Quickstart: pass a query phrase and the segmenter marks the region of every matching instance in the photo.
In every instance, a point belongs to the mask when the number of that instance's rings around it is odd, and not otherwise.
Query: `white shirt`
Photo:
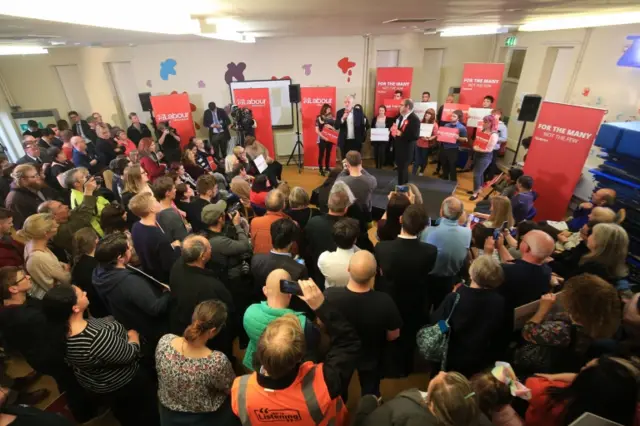
[[[351,110],[351,111],[348,115],[346,120],[347,126],[347,139],[355,139],[354,121],[353,110]]]
[[[339,248],[333,252],[326,251],[321,254],[318,259],[318,268],[325,277],[325,288],[334,287],[346,287],[350,277],[348,271],[349,262],[354,253],[360,249],[355,246],[353,248],[347,250]]]

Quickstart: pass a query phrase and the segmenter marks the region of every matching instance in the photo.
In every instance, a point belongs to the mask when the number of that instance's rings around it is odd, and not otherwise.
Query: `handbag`
[[[460,299],[460,294],[456,292],[456,297],[451,310],[446,320],[440,320],[435,324],[430,326],[426,326],[419,330],[416,337],[418,349],[421,356],[428,361],[441,362],[441,371],[446,371],[446,361],[450,332],[449,321],[454,312],[457,305]]]

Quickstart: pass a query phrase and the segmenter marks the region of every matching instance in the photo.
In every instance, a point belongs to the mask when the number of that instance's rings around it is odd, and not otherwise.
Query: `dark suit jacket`
[[[403,127],[402,135],[395,138],[394,145],[396,153],[396,161],[398,165],[407,163],[410,159],[414,150],[416,141],[418,140],[420,132],[420,119],[412,112],[406,119],[408,122],[405,127],[403,122],[399,127],[400,131]]]
[[[152,136],[151,132],[147,125],[143,123],[140,123],[140,130],[137,129],[133,124],[127,128],[127,137],[137,146],[141,139],[145,137],[151,138]]]
[[[429,284],[429,274],[434,267],[437,255],[437,248],[430,244],[422,242],[418,239],[404,239],[399,237],[391,241],[380,241],[375,248],[375,256],[378,264],[379,274],[377,288],[390,294],[394,299],[403,317],[403,323],[411,322],[407,314],[419,316],[423,312]]]
[[[353,109],[354,127],[354,136],[357,145],[361,148],[365,140],[367,128],[366,119],[362,110],[358,109]],[[344,108],[338,111],[336,116],[335,125],[334,123],[335,128],[339,130],[338,144],[342,151],[347,137],[347,121],[342,122],[342,118],[345,112]]]
[[[16,164],[19,165],[27,164],[29,163],[36,164],[40,164],[44,163],[43,159],[40,157],[38,160],[40,161],[34,161],[32,158],[25,154],[24,156],[17,160]]]
[[[218,119],[223,129],[226,141],[230,140],[230,136],[229,127],[231,123],[229,118],[226,112],[222,108],[217,108],[216,111]],[[213,132],[210,126],[213,124],[213,112],[208,108],[204,113],[203,120],[203,124],[209,131],[209,138],[211,139]]]
[[[85,120],[81,120],[80,123],[81,126],[85,136],[89,138],[91,141],[95,142],[97,138],[97,136],[95,132],[91,129],[87,121]],[[70,126],[74,136],[80,136],[80,133],[78,131],[78,127],[77,123],[71,123]]]
[[[116,153],[115,149],[119,148],[113,140],[109,139],[104,139],[98,138],[96,144],[96,154],[97,152],[99,162],[104,166],[108,166],[113,159],[122,151]]]

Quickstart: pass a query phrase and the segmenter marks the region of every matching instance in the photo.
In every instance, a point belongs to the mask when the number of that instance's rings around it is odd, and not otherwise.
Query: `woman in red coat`
[[[159,162],[162,157],[162,153],[157,151],[157,145],[151,138],[144,138],[139,142],[138,149],[140,157],[140,163],[143,169],[147,172],[150,182],[153,183],[155,179],[165,174],[166,168],[166,164],[162,164]]]

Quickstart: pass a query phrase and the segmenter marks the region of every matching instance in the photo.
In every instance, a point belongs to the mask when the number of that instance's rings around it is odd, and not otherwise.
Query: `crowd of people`
[[[337,111],[345,157],[340,167],[320,166],[328,175],[315,207],[304,187],[291,187],[282,180],[282,167],[252,134],[226,154],[230,120],[213,102],[205,114],[210,140],[185,141],[166,123],[159,123],[155,134],[133,112],[128,130],[106,124],[96,112],[87,121],[71,110],[71,127],[30,128],[22,137],[26,154],[15,163],[2,163],[3,206],[0,210],[0,338],[7,353],[19,353],[37,373],[53,377],[76,422],[87,422],[108,408],[122,425],[350,424],[369,425],[568,425],[587,412],[629,426],[640,420],[636,413],[640,375],[640,303],[630,290],[626,262],[629,238],[620,224],[625,212],[614,211],[615,191],[601,187],[564,222],[534,222],[536,194],[533,179],[515,168],[509,171],[497,194],[467,213],[461,200],[451,196],[442,203],[439,218],[428,218],[418,187],[390,193],[388,207],[378,226],[375,246],[369,237],[375,178],[363,168],[358,142],[365,123],[350,97],[347,111]],[[58,424],[59,417],[15,405],[15,400],[35,402],[44,395],[25,392],[27,377],[1,383],[0,401],[14,395],[0,414],[0,424]],[[424,390],[408,389],[384,403],[381,399],[381,379],[407,377],[428,365],[432,378]],[[499,139],[499,119],[492,115],[484,118],[485,131],[496,129],[489,146],[475,152],[476,184],[480,185]],[[443,145],[440,157],[445,175],[455,178],[454,149]],[[347,410],[350,383],[356,370],[362,397],[357,409]],[[401,132],[414,127],[411,101],[403,102]],[[424,172],[431,140],[417,146],[420,173]],[[331,112],[325,108],[317,124],[331,123]],[[260,174],[254,161],[262,155],[268,167]],[[519,307],[534,303],[534,313],[524,317]],[[440,114],[428,109],[424,119],[433,124]],[[321,148],[321,160],[330,157],[331,144]],[[412,155],[395,151],[403,164]],[[236,360],[236,342],[245,357]]]

